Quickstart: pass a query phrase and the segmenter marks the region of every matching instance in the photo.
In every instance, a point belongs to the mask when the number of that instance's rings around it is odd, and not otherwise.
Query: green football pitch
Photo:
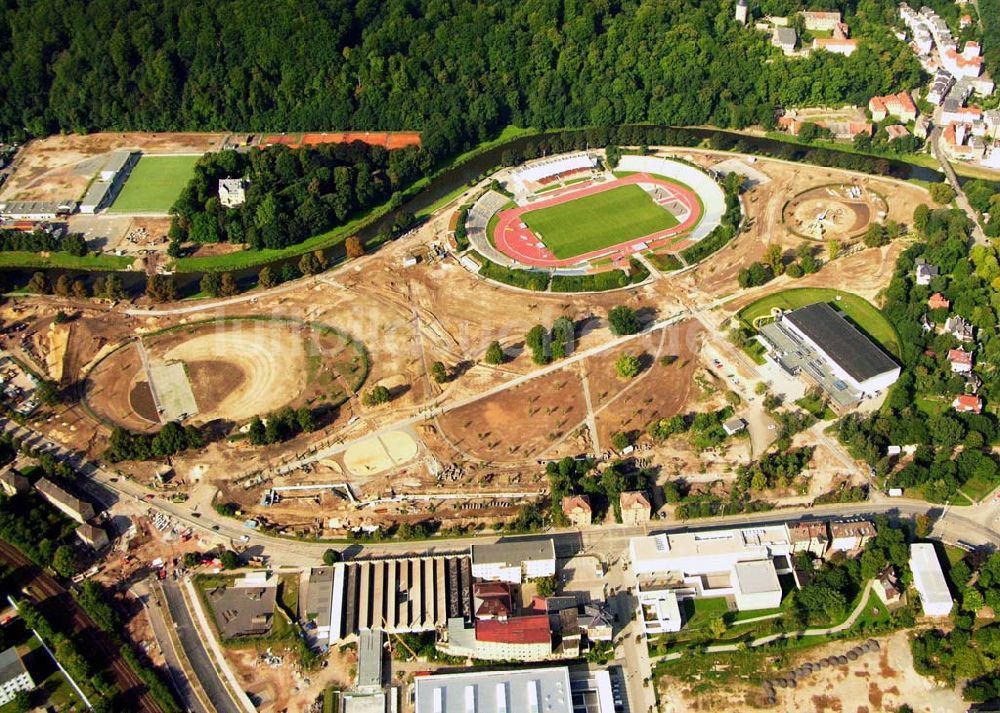
[[[650,196],[636,184],[622,186],[557,205],[527,212],[521,215],[521,219],[558,259],[566,259],[626,242],[677,226],[678,220],[664,208],[655,204]]]
[[[142,156],[129,174],[125,184],[109,210],[113,213],[167,213],[194,174],[194,167],[200,156]]]

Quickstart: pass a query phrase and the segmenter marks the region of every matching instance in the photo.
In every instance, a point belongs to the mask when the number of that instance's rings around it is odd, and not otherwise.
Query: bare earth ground
[[[207,310],[193,316],[125,317],[118,307],[110,316],[92,301],[71,327],[63,365],[64,381],[78,379],[81,369],[109,346],[138,333],[214,316],[289,316],[333,325],[365,344],[372,368],[362,392],[381,382],[394,392],[390,404],[366,409],[355,395],[330,415],[319,432],[266,450],[221,440],[198,452],[181,454],[173,460],[180,472],[195,473],[244,505],[256,504],[262,492],[229,485],[243,475],[322,445],[356,440],[381,427],[482,393],[536,369],[524,347],[524,334],[537,323],[547,327],[564,314],[577,324],[576,352],[609,342],[606,314],[611,307],[624,303],[640,311],[645,320],[663,319],[738,293],[736,273],[762,254],[771,239],[791,250],[803,242],[781,226],[781,207],[796,193],[811,186],[847,180],[844,172],[759,159],[753,166],[773,178],[744,197],[753,227],[698,268],[626,292],[592,295],[536,294],[489,283],[468,273],[454,259],[423,261],[413,268],[402,268],[402,259],[418,246],[445,241],[448,220],[455,207],[445,208],[414,234],[332,271],[225,309]],[[417,457],[382,473],[365,472],[350,477],[357,487],[382,495],[403,486],[410,492],[488,487],[500,492],[539,487],[537,459],[592,452],[581,374],[586,372],[600,445],[606,450],[611,433],[622,428],[640,430],[655,416],[722,406],[726,386],[702,369],[698,355],[701,327],[693,320],[633,342],[626,349],[644,353],[648,367],[631,386],[619,381],[612,371],[618,348],[416,426]],[[207,393],[219,415],[234,415],[233,403],[246,397],[241,413],[266,411],[279,401],[272,392],[283,388],[292,403],[317,403],[321,392],[345,391],[346,385],[318,367],[308,347],[263,335],[257,354],[271,368],[250,375],[251,344],[204,345],[205,358],[185,353],[204,417]],[[743,294],[708,316],[712,324],[724,324],[728,315],[752,299],[789,287],[836,286],[874,300],[887,283],[901,243],[878,250],[865,250],[823,266],[820,272],[795,282],[786,276]],[[735,441],[719,452],[697,453],[681,440],[642,453],[669,472],[705,480],[728,478],[748,451],[743,441]],[[27,319],[29,329],[3,338],[17,354],[45,367],[50,340],[26,335],[44,334],[60,301],[15,299],[3,312],[4,325]],[[99,455],[108,432],[77,409],[68,409],[49,422],[55,437]],[[863,178],[889,197],[890,217],[907,223],[916,202],[925,200],[923,188]],[[125,414],[138,363],[130,362],[113,375],[123,386],[107,384],[108,411]],[[341,457],[292,475],[288,482],[308,482],[311,477],[340,483],[348,476]],[[508,360],[498,368],[481,363],[483,353],[494,338],[504,346]],[[733,156],[685,151],[684,155],[708,166]],[[305,502],[288,504],[289,518],[317,519]],[[441,385],[429,377],[430,366],[440,359],[452,377]],[[122,464],[118,467],[140,478],[149,477],[154,464]],[[406,513],[385,511],[385,517],[408,517],[427,512],[426,506],[410,504]],[[302,393],[303,367],[306,381],[326,375],[322,388]],[[481,521],[486,512],[464,512],[451,508],[456,520]],[[656,359],[667,354],[680,357],[667,368]],[[457,464],[440,482],[432,473]],[[324,351],[323,369],[339,360]],[[129,427],[144,428],[149,423],[133,417]],[[830,471],[823,482],[833,482],[838,474]]]
[[[800,682],[796,689],[777,688],[777,706],[763,709],[787,712],[812,711],[834,713],[859,713],[897,710],[904,702],[920,713],[958,713],[968,708],[957,691],[939,685],[915,673],[906,632],[900,632],[878,639],[882,650],[867,654],[845,666],[823,669]],[[746,711],[760,693],[760,686],[749,687],[736,684],[717,689],[714,693],[689,697],[687,685],[666,677],[660,681],[661,709],[665,713],[679,713],[683,711],[711,711],[721,713]],[[832,655],[840,655],[852,646],[847,642],[839,642],[803,651],[800,662],[812,661]]]
[[[1,200],[27,200],[46,201],[77,200],[81,198],[95,173],[100,170],[107,158],[105,154],[120,148],[133,148],[152,154],[203,153],[219,146],[226,134],[166,133],[133,133],[102,133],[83,135],[72,134],[51,136],[43,139],[35,139],[21,149],[17,157],[17,169],[4,185],[0,195]]]
[[[610,350],[588,360],[586,365],[601,447],[607,449],[611,434],[619,430],[644,432],[645,427],[654,420],[669,417],[681,412],[689,401],[695,371],[698,365],[696,357],[701,324],[693,319],[635,341],[625,348]],[[613,365],[623,351],[638,355],[645,368],[635,379],[626,382],[618,378]],[[662,357],[677,357],[674,362],[665,367],[660,361]]]
[[[553,374],[536,379],[486,400],[454,411],[439,419],[442,429],[453,445],[471,458],[494,462],[520,461],[544,451],[550,459],[587,451],[586,440],[571,438],[566,442],[558,443],[586,417],[586,409],[575,370],[561,370]]]

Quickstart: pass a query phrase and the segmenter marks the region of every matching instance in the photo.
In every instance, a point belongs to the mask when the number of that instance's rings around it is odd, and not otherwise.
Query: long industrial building
[[[355,561],[333,565],[331,577],[328,568],[313,569],[308,586],[309,615],[316,624],[318,635],[331,643],[350,637],[362,630],[379,628],[391,633],[432,631],[446,626],[449,618],[459,617],[472,620],[472,579],[470,558],[466,555],[455,555]],[[328,596],[330,607],[321,606]]]
[[[760,328],[759,333],[769,350],[769,356],[790,373],[806,375],[821,386],[830,396],[835,406],[846,407],[887,390],[900,377],[901,367],[855,327],[839,312],[824,302],[818,302],[786,313],[775,321]]]

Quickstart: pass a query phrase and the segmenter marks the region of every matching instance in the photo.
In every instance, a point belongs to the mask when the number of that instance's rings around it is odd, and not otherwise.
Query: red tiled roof
[[[545,615],[531,615],[508,619],[507,621],[477,621],[475,628],[476,640],[486,642],[520,644],[532,644],[549,643],[551,639],[549,624],[549,617]]]
[[[973,360],[973,354],[969,352],[966,352],[960,349],[951,349],[948,353],[948,358],[950,362],[971,365]]]
[[[575,495],[573,496],[567,496],[562,499],[562,507],[564,512],[568,514],[577,509],[583,510],[585,512],[589,513],[592,511],[590,503],[586,495]]]
[[[959,395],[953,402],[953,407],[956,411],[965,412],[971,412],[977,414],[981,413],[982,405],[981,399],[977,396],[973,395]]]
[[[935,293],[928,299],[928,305],[931,309],[948,308],[950,305],[950,301],[940,293]]]

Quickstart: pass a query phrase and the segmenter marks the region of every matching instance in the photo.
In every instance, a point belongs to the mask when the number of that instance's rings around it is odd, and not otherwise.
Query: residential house
[[[896,575],[895,568],[891,565],[886,565],[872,582],[872,588],[886,607],[893,607],[902,604],[903,589]]]
[[[575,495],[563,497],[561,503],[563,511],[572,526],[577,527],[587,527],[591,525],[592,521],[592,510],[589,498],[585,495]]]
[[[955,411],[961,413],[967,413],[980,414],[983,406],[981,398],[976,395],[969,395],[963,394],[958,396],[952,401],[952,406]]]
[[[606,602],[591,602],[583,606],[583,614],[579,615],[578,620],[581,632],[585,634],[590,642],[601,641],[612,641],[614,617],[609,606]]]
[[[932,279],[939,275],[939,269],[935,266],[928,263],[922,258],[915,259],[915,280],[917,285],[929,285]]]
[[[620,494],[620,506],[622,521],[626,526],[638,526],[648,522],[651,518],[652,505],[644,493],[639,491],[627,491]]]
[[[935,292],[928,300],[928,307],[931,309],[948,309],[950,306],[950,301],[939,292]]]
[[[473,584],[473,609],[476,620],[492,620],[505,621],[513,615],[513,603],[511,590],[507,583],[499,582],[483,582]]]
[[[896,94],[872,97],[869,102],[869,109],[875,121],[880,122],[888,116],[896,117],[905,123],[916,120],[918,111],[909,93],[904,91]]]
[[[829,52],[846,56],[850,56],[858,49],[858,40],[854,39],[844,39],[833,37],[831,38],[817,38],[813,40],[812,48],[815,50],[824,50]]]
[[[907,128],[899,124],[894,125],[890,125],[886,127],[886,131],[889,141],[891,141],[909,136],[911,135]]]
[[[952,372],[961,374],[970,373],[973,367],[973,353],[965,351],[961,349],[951,349],[948,353],[948,360],[950,363]]]
[[[962,343],[970,343],[974,341],[974,327],[967,321],[960,316],[956,315],[948,318],[945,323],[944,327],[945,331],[953,336]]]
[[[75,533],[81,541],[96,551],[100,551],[109,545],[109,539],[106,532],[103,528],[85,523],[76,528]]]
[[[224,207],[230,208],[242,205],[246,199],[245,188],[246,190],[246,182],[241,178],[225,178],[219,180],[218,193],[220,204]]]
[[[803,11],[798,13],[803,17],[805,30],[827,32],[833,32],[841,23],[841,16],[840,12],[809,11]]]
[[[5,705],[13,701],[19,691],[31,692],[36,685],[25,667],[22,660],[15,647],[11,647],[0,653],[0,705]]]
[[[773,30],[771,44],[776,47],[782,50],[785,55],[790,55],[794,53],[797,40],[797,34],[793,28],[776,26]]]
[[[854,553],[859,551],[865,547],[871,538],[877,534],[874,526],[870,521],[858,519],[830,522],[830,528],[831,540],[829,552],[839,552]]]
[[[44,499],[72,519],[82,524],[94,517],[95,511],[91,503],[82,500],[74,496],[48,479],[43,477],[35,483],[35,488]]]
[[[13,496],[17,494],[26,492],[31,489],[31,485],[30,481],[11,466],[7,465],[0,473],[0,487],[6,495]]]
[[[955,81],[951,74],[943,69],[938,69],[935,73],[929,90],[926,97],[927,101],[936,106],[941,105],[945,98],[949,93]]]
[[[744,419],[738,417],[734,417],[729,419],[723,423],[723,429],[728,436],[731,436],[745,429],[747,424]]]
[[[946,125],[951,123],[962,124],[973,124],[982,120],[982,110],[977,107],[953,106],[950,102],[946,102],[941,114],[941,123]]]
[[[824,557],[830,542],[826,521],[822,522],[799,522],[788,525],[789,536],[793,553],[807,552],[818,558]]]
[[[941,60],[946,70],[958,78],[975,78],[982,74],[983,68],[983,59],[979,54],[978,45],[970,41],[966,45],[965,49],[961,54],[954,48],[945,48],[941,53]]]
[[[921,115],[915,120],[913,135],[922,140],[926,140],[930,134],[931,130],[931,122],[929,117],[925,115]]]

